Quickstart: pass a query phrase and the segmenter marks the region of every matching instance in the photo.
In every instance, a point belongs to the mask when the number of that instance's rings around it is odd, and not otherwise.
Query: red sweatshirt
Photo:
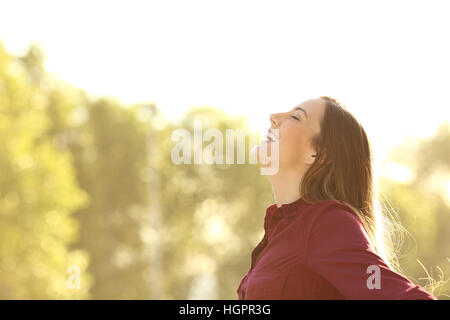
[[[264,223],[265,234],[262,240],[252,252],[250,269],[242,278],[237,290],[238,298],[252,300],[263,299],[296,300],[307,299],[437,299],[421,287],[413,284],[405,277],[394,271],[371,249],[367,234],[358,218],[350,207],[343,202],[327,200],[311,204],[300,198],[294,202],[282,205],[279,209],[275,203],[267,208]]]

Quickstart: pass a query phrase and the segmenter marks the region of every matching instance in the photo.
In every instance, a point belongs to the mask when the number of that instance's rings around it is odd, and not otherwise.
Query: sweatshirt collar
[[[300,198],[288,204],[282,204],[279,208],[275,203],[271,205],[266,209],[266,213],[264,221],[264,227],[266,232],[270,232],[273,226],[281,219],[287,217],[292,217],[299,213],[301,208],[308,204],[303,198]]]
[[[295,214],[300,207],[306,203],[306,202],[302,197],[290,203],[284,204],[283,204],[279,207],[277,207],[276,203],[269,206],[268,210],[278,213],[279,213],[283,216],[289,216]]]

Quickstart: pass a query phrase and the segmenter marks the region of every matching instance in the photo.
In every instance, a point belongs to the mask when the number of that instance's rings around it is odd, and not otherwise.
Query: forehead
[[[315,134],[320,132],[320,124],[325,112],[325,103],[322,99],[318,98],[316,99],[310,99],[303,102],[294,107],[300,107],[304,109],[308,116],[306,123],[307,127],[311,128],[312,132]],[[301,110],[297,112],[302,112]]]
[[[293,108],[295,110],[296,107],[300,107],[304,109],[307,113],[308,115],[308,119],[313,118],[320,119],[324,111],[325,107],[325,103],[322,99],[318,98],[314,99],[311,99],[304,101],[297,105]]]

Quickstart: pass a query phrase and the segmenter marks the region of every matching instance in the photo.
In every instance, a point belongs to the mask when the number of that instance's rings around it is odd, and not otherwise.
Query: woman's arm
[[[359,220],[355,215],[341,208],[332,208],[318,213],[312,223],[306,249],[306,258],[308,266],[327,280],[333,285],[348,299],[422,299],[431,300],[437,299],[419,286],[415,285],[405,277],[394,271],[375,253],[371,250],[367,234]]]

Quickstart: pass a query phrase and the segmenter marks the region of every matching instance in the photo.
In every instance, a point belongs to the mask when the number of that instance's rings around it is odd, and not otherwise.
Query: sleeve
[[[393,270],[371,249],[367,234],[358,218],[352,213],[340,208],[334,208],[319,213],[311,226],[306,249],[306,261],[309,268],[316,272],[332,284],[348,299],[356,300],[361,299],[367,300],[371,299],[432,300],[437,299],[419,286],[415,285],[406,278]]]

